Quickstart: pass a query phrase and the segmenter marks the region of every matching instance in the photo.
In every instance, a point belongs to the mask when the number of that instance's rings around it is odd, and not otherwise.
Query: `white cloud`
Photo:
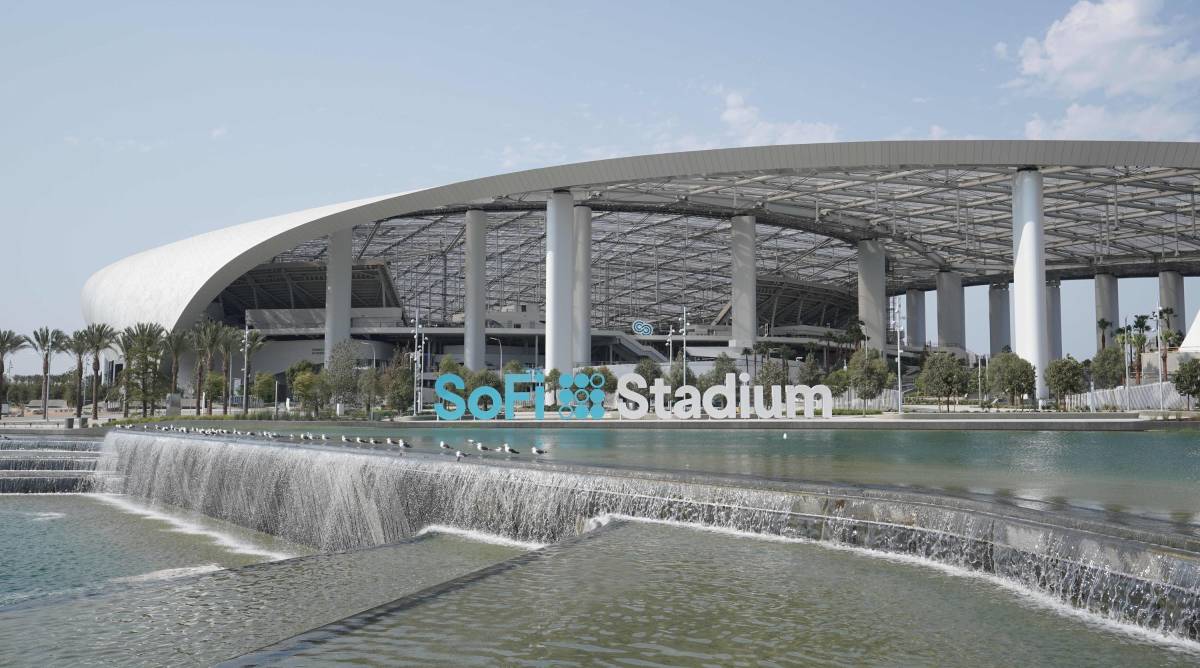
[[[1126,139],[1149,140],[1195,140],[1196,114],[1175,110],[1159,104],[1131,111],[1114,111],[1103,106],[1076,104],[1070,105],[1062,118],[1047,121],[1037,114],[1025,124],[1025,136],[1029,139]]]
[[[1019,51],[1021,73],[1028,83],[1046,87],[1069,97],[1100,90],[1110,96],[1129,94],[1153,96],[1175,93],[1180,85],[1200,78],[1200,56],[1178,30],[1159,22],[1160,0],[1111,0],[1095,3],[1084,0],[1073,5],[1065,16],[1053,22],[1042,39],[1026,38]]]
[[[924,104],[929,102],[928,98],[919,96],[911,98],[911,102],[918,104]]]
[[[992,50],[995,57],[1001,60],[1008,60],[1010,56],[1007,43],[1002,41],[994,44]]]
[[[227,133],[227,129],[225,126],[221,126],[212,129],[208,132],[211,139],[215,140],[224,137]]]
[[[721,114],[720,118],[727,128],[727,135],[732,138],[735,144],[741,146],[829,142],[837,141],[838,127],[830,123],[805,121],[777,122],[769,121],[762,118],[758,107],[748,104],[742,94],[731,91],[724,93],[724,109]]]

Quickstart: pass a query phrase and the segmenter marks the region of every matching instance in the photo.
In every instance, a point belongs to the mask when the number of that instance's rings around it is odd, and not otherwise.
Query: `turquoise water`
[[[98,587],[162,580],[312,553],[312,549],[194,513],[115,496],[39,494],[35,495],[0,495],[0,606],[54,594],[76,593]]]
[[[902,666],[1184,666],[1200,661],[1200,650],[1181,642],[1166,644],[1141,634],[1088,621],[1040,598],[1020,594],[987,578],[919,566],[909,560],[880,558],[857,550],[769,540],[670,526],[633,523],[611,527],[506,569],[430,596],[404,601],[294,639],[230,665],[247,663],[292,665],[623,666],[897,665]]]
[[[37,666],[96,665],[209,665],[516,555],[527,549],[438,533],[427,534],[405,544],[338,554],[312,555],[312,550],[202,516],[121,497],[89,495],[0,495],[0,664]]]
[[[602,429],[474,427],[417,427],[398,423],[394,428],[321,428],[330,434],[401,436],[415,445],[414,452],[437,453],[440,439],[478,456],[466,439],[476,439],[492,446],[507,442],[523,453],[517,459],[530,459],[530,444],[550,451],[542,459],[552,462],[756,476],[775,479],[906,487],[951,492],[969,492],[1152,517],[1172,521],[1192,533],[1200,523],[1200,431],[1118,432],[996,432],[809,430],[786,432],[776,429]],[[295,426],[279,422],[277,429],[285,434]]]

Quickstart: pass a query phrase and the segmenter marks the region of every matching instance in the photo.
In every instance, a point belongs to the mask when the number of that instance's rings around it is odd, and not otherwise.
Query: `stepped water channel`
[[[1111,515],[887,488],[492,456],[461,461],[429,445],[417,452],[298,444],[232,437],[118,430],[107,434],[84,498],[133,506],[138,513],[185,513],[194,521],[220,523],[213,533],[247,531],[241,542],[279,541],[259,553],[292,558],[258,565],[214,564],[176,576],[30,598],[0,609],[0,645],[24,647],[30,663],[67,660],[160,664],[168,655],[201,664],[222,660],[238,665],[379,661],[428,664],[527,665],[546,657],[577,664],[621,656],[673,665],[780,662],[989,664],[1005,664],[1007,637],[1026,637],[1028,662],[1184,665],[1200,660],[1200,539],[1170,523],[1145,516],[1112,523]],[[67,645],[29,640],[33,629],[81,629]],[[955,636],[977,645],[957,653]],[[713,641],[697,639],[707,624]],[[896,619],[869,619],[888,610]],[[305,595],[325,604],[300,604]]]

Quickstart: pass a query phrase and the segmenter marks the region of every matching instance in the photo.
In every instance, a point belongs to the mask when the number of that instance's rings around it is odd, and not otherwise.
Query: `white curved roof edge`
[[[83,316],[88,323],[103,322],[119,328],[147,320],[170,328],[195,322],[219,292],[243,273],[302,242],[374,220],[442,206],[489,200],[494,197],[601,183],[692,175],[753,171],[876,168],[886,167],[994,165],[998,166],[1065,165],[1080,167],[1128,166],[1200,168],[1200,143],[1166,142],[986,140],[955,141],[885,141],[745,147],[635,156],[554,166],[475,179],[437,187],[319,207],[224,228],[139,253],[106,266],[88,279],[82,291]]]

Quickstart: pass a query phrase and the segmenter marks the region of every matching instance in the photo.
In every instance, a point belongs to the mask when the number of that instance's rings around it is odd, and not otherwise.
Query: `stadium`
[[[206,318],[260,330],[270,342],[255,358],[255,369],[277,374],[301,358],[320,364],[335,343],[350,338],[363,342],[362,359],[379,363],[406,351],[430,370],[447,354],[474,370],[500,367],[509,360],[545,370],[669,360],[687,340],[688,358],[700,362],[770,342],[810,350],[860,322],[863,343],[892,355],[913,356],[930,349],[989,355],[1009,348],[1038,368],[1037,395],[1047,395],[1042,369],[1062,353],[1063,326],[1087,328],[1100,340],[1120,324],[1117,284],[1122,278],[1157,277],[1164,328],[1186,332],[1179,354],[1200,353],[1200,328],[1185,310],[1183,277],[1200,274],[1196,195],[1200,180],[1200,145],[1195,142],[1006,141],[893,141],[748,147],[629,157],[542,168],[314,208],[223,228],[130,256],[96,272],[82,290],[85,320],[122,327],[141,321],[182,328]],[[965,350],[964,286],[989,286],[989,351]],[[1058,286],[1072,280],[1095,281],[1095,321],[1063,324]],[[936,332],[925,332],[925,293],[937,294]]]

